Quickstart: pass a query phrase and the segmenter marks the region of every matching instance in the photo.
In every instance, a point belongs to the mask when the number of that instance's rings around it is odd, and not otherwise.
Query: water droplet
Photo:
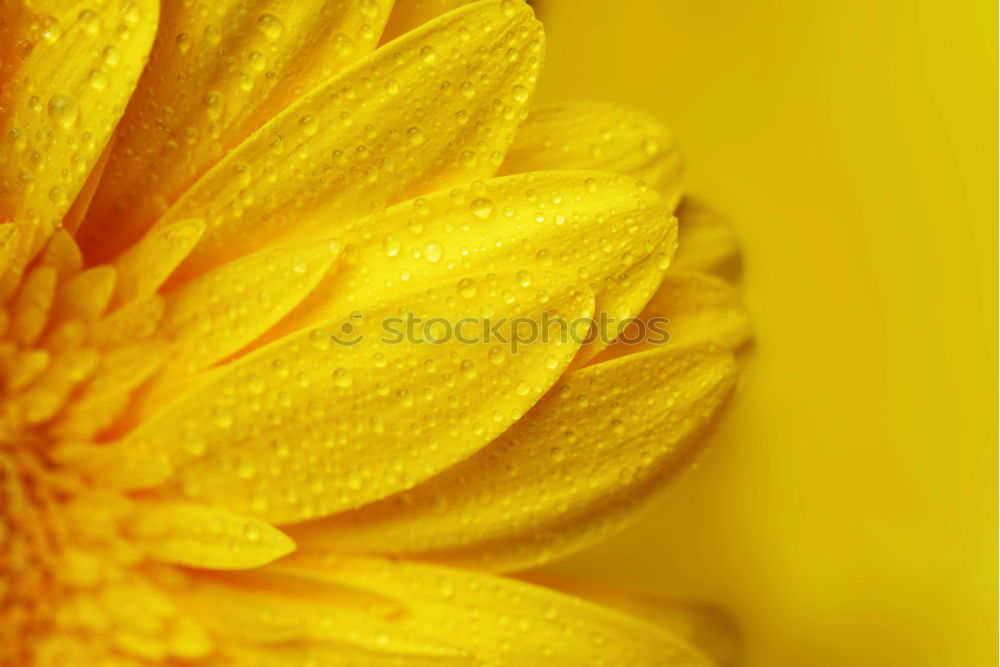
[[[100,32],[102,25],[102,20],[99,13],[91,9],[84,9],[78,16],[78,20],[84,31],[91,35],[95,35]]]
[[[109,46],[103,50],[103,54],[104,62],[110,66],[117,66],[121,61],[121,53],[114,46]]]
[[[436,263],[440,261],[443,255],[443,251],[440,245],[435,243],[429,243],[424,249],[423,253],[426,260],[431,263]]]
[[[401,246],[400,240],[396,237],[392,235],[387,235],[383,240],[383,249],[389,257],[395,257],[399,253]]]
[[[89,78],[89,82],[92,88],[99,91],[106,89],[110,81],[109,77],[103,70],[95,69],[90,72]]]
[[[466,298],[471,298],[475,296],[477,292],[476,282],[471,278],[463,278],[458,284],[458,288],[460,295]]]
[[[525,103],[528,99],[530,95],[528,88],[520,85],[515,85],[512,89],[512,95],[515,101],[519,103]]]
[[[210,92],[202,99],[206,107],[206,113],[209,118],[213,120],[217,120],[222,116],[224,109],[224,99],[221,93],[217,92]]]
[[[259,540],[261,535],[260,528],[257,524],[253,523],[246,524],[244,532],[247,539],[252,542]]]
[[[333,46],[337,53],[342,56],[346,56],[352,53],[354,49],[354,41],[349,34],[341,32],[334,37]]]
[[[407,134],[411,142],[414,146],[418,146],[424,143],[425,137],[421,129],[417,127],[412,127],[407,130]]]
[[[49,198],[53,203],[58,204],[62,204],[66,202],[67,198],[67,194],[60,186],[55,186],[50,189],[49,194]]]
[[[505,355],[503,349],[498,346],[493,346],[488,353],[488,357],[489,361],[493,363],[498,365],[503,363],[505,359]]]
[[[64,128],[70,128],[77,120],[79,116],[79,109],[75,99],[68,95],[59,93],[52,96],[49,101],[48,108],[49,116],[59,125]]]
[[[266,56],[258,51],[251,51],[248,55],[248,60],[251,68],[257,72],[261,72],[266,68],[267,62]]]
[[[139,21],[141,17],[138,3],[133,0],[131,0],[123,4],[121,16],[123,22],[129,25],[136,25]]]
[[[9,140],[12,146],[15,150],[22,151],[27,147],[27,140],[23,131],[16,127],[13,127],[9,133]]]
[[[471,212],[477,217],[482,218],[487,218],[492,214],[494,207],[493,201],[485,197],[481,197],[473,200],[470,205]]]
[[[423,61],[428,64],[433,64],[437,59],[437,53],[434,47],[429,45],[423,47],[420,51],[420,56]]]
[[[423,216],[428,216],[431,212],[431,208],[429,202],[424,198],[419,198],[414,201],[413,206],[414,210],[418,215]]]
[[[333,380],[335,385],[342,388],[350,388],[353,383],[353,377],[350,371],[344,368],[338,368],[332,373]]]
[[[311,114],[301,117],[299,124],[303,132],[307,136],[314,136],[318,131],[319,127],[319,123],[317,119],[314,115]]]
[[[269,13],[263,13],[258,18],[257,23],[258,27],[263,34],[270,39],[275,40],[281,37],[284,27],[282,21],[277,17]]]

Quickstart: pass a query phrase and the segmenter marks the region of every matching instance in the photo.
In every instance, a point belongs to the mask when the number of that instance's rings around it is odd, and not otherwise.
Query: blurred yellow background
[[[996,664],[997,542],[997,287],[997,85],[996,2],[751,1],[701,0],[540,0],[535,3],[548,31],[548,59],[539,100],[603,99],[653,110],[676,130],[688,156],[690,190],[728,214],[738,226],[745,252],[744,290],[756,320],[757,341],[732,413],[700,469],[681,482],[644,523],[608,543],[557,565],[554,570],[720,603],[736,616],[745,635],[748,666],[971,666]]]

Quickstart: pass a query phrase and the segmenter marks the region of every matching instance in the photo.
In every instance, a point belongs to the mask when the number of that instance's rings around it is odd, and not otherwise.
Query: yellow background
[[[539,0],[550,44],[540,101],[574,98],[603,99],[651,109],[676,129],[688,156],[690,190],[725,211],[737,223],[745,252],[744,289],[756,319],[756,342],[735,407],[701,468],[682,482],[642,525],[555,568],[664,593],[716,601],[733,612],[744,630],[748,665],[974,666],[996,664],[996,421],[997,75],[996,2],[736,0]]]

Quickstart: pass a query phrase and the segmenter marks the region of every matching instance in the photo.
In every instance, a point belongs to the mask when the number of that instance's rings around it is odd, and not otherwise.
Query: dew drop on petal
[[[257,24],[260,31],[269,39],[276,40],[280,38],[284,30],[284,26],[281,20],[272,14],[268,13],[263,13],[258,17]]]
[[[332,373],[333,380],[335,385],[342,388],[350,388],[353,383],[353,377],[350,371],[344,368],[338,368]]]
[[[429,243],[424,249],[423,255],[426,260],[431,263],[436,263],[440,261],[443,255],[443,251],[440,245],[436,243]]]
[[[103,52],[103,58],[105,63],[110,66],[117,66],[121,61],[121,52],[113,46],[108,46]]]
[[[319,128],[319,124],[316,116],[310,114],[302,117],[299,122],[301,129],[306,136],[312,136],[316,134]]]
[[[476,282],[471,278],[463,278],[458,284],[458,288],[460,295],[466,298],[471,298],[475,296],[477,292]]]
[[[400,250],[401,246],[400,240],[395,235],[387,235],[383,240],[383,248],[385,252],[389,257],[393,257],[397,256]]]
[[[421,145],[425,142],[425,137],[421,129],[417,127],[412,127],[407,130],[407,135],[412,145],[417,146]]]
[[[99,91],[105,90],[109,84],[110,80],[108,75],[102,70],[98,69],[95,69],[90,72],[89,78],[89,82],[92,88]]]
[[[97,12],[91,9],[84,9],[78,16],[78,20],[84,31],[91,35],[95,35],[99,33],[102,27],[102,22],[101,15]]]
[[[55,123],[64,128],[69,128],[73,126],[79,117],[79,108],[75,99],[68,95],[60,93],[52,96],[49,101],[48,108],[49,115]]]
[[[489,361],[493,363],[498,365],[503,363],[505,359],[505,355],[503,349],[498,346],[493,346],[488,353],[488,357]]]
[[[473,200],[470,205],[470,209],[475,216],[479,218],[487,218],[492,214],[494,207],[493,201],[486,197],[481,197]]]
[[[437,59],[437,53],[434,47],[430,45],[422,47],[420,51],[420,56],[423,61],[428,64],[434,63]]]

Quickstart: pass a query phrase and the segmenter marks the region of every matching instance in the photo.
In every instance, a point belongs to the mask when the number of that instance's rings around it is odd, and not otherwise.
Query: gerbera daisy
[[[731,286],[701,270],[728,266],[734,254],[725,228],[699,208],[682,226],[683,270],[669,267],[676,245],[681,163],[672,135],[644,114],[597,104],[528,109],[543,57],[543,34],[528,5],[514,0],[175,1],[108,0],[80,3],[9,0],[0,8],[0,509],[0,665],[137,665],[708,664],[690,613],[646,604],[613,611],[620,598],[562,582],[543,585],[505,576],[579,549],[629,521],[662,484],[693,458],[735,381],[733,350],[748,337],[747,319]],[[610,314],[587,336],[529,336],[516,345],[454,336],[432,340],[429,322],[577,320]],[[670,343],[633,345],[614,339],[620,322],[670,317]],[[403,317],[427,324],[422,341],[380,342],[387,321]]]

